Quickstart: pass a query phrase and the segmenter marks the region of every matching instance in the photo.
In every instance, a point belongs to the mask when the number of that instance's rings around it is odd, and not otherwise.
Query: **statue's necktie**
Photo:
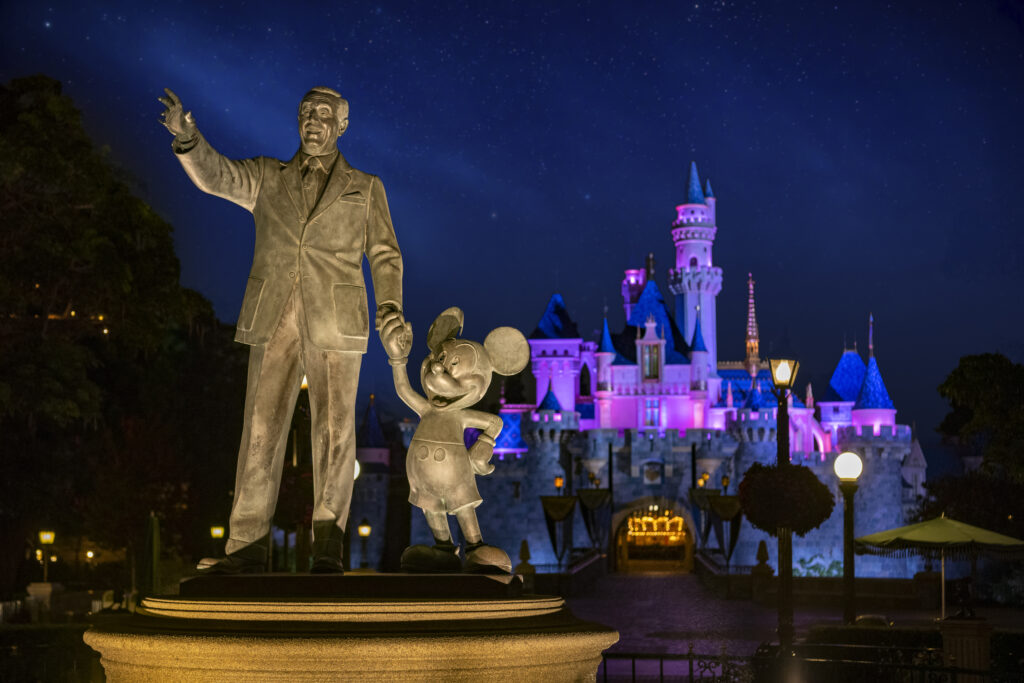
[[[306,205],[307,212],[312,211],[320,194],[324,183],[325,171],[319,158],[315,157],[309,157],[303,165],[302,178],[303,193]]]

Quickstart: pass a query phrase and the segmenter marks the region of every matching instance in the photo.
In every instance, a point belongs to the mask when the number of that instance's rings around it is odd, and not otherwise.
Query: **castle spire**
[[[705,204],[705,196],[702,190],[697,168],[696,162],[692,160],[689,176],[689,182],[687,203],[692,204]]]
[[[752,377],[756,375],[760,363],[759,348],[759,334],[755,311],[754,282],[752,274],[748,272],[748,315],[746,335],[746,351],[745,366]]]
[[[710,179],[706,179],[705,183],[705,187],[704,194],[706,198],[715,198],[711,186]]]
[[[701,326],[700,313],[700,307],[699,303],[696,307],[696,319],[693,337],[691,344],[691,352],[707,352],[707,348],[704,342]]]
[[[873,334],[873,324],[874,322],[872,313],[869,313],[869,335],[868,342],[869,354],[869,358],[874,357]]]

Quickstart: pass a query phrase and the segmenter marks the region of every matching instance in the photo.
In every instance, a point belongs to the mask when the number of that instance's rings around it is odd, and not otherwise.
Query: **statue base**
[[[128,624],[95,626],[84,635],[86,643],[99,652],[108,681],[265,681],[330,680],[509,681],[525,680],[568,681],[594,680],[602,651],[617,642],[618,635],[613,629],[574,618],[561,598],[523,594],[521,578],[514,576],[386,574],[315,575],[200,576],[182,581],[180,595],[146,598]]]

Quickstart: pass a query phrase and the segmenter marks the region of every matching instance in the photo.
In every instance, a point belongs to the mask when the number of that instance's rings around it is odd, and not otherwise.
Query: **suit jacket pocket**
[[[251,331],[253,327],[255,316],[259,306],[264,285],[264,280],[259,278],[249,277],[238,321],[238,329],[244,331]]]
[[[333,289],[335,312],[339,332],[344,336],[368,338],[368,309],[365,288],[358,285],[334,284]]]

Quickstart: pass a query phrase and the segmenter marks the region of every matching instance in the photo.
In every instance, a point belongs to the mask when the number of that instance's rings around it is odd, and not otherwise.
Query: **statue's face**
[[[477,343],[456,339],[445,341],[426,358],[421,367],[421,383],[428,400],[436,410],[454,410],[466,408],[478,402],[484,395],[490,383],[491,367],[484,348]]]
[[[328,95],[317,93],[312,93],[303,99],[300,105],[298,114],[299,130],[302,150],[307,154],[315,156],[327,153],[336,145],[337,138],[342,134],[347,126],[347,120],[339,122],[337,118],[338,101]]]

